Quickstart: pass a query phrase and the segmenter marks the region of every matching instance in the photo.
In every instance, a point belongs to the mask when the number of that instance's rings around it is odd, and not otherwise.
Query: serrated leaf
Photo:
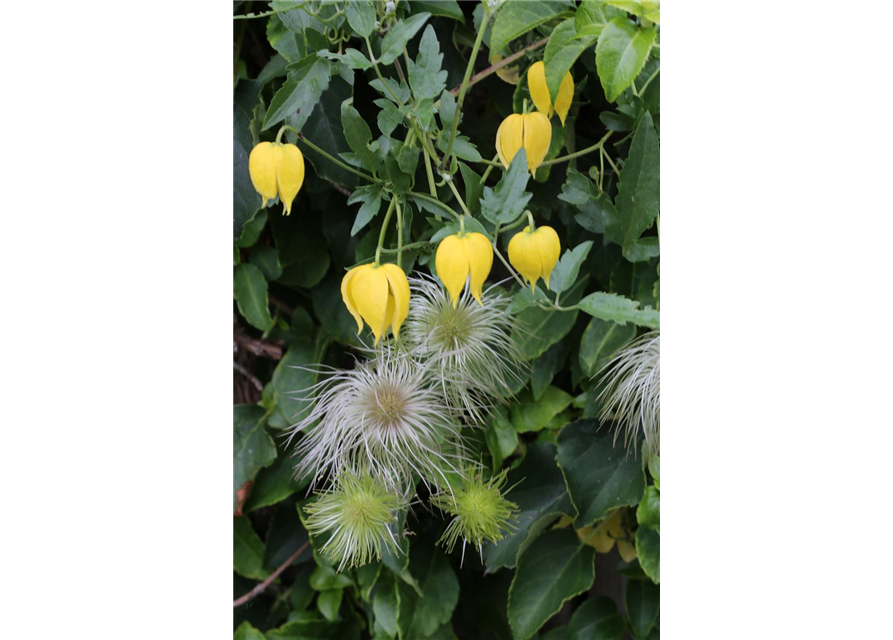
[[[581,338],[579,352],[579,360],[584,374],[591,377],[600,371],[604,366],[608,364],[612,356],[623,347],[634,339],[636,334],[636,328],[631,325],[623,326],[614,322],[602,320],[598,318],[592,318],[589,323]]]
[[[643,232],[651,226],[659,212],[660,182],[660,155],[659,142],[650,113],[646,112],[641,119],[634,135],[628,158],[621,171],[619,179],[618,193],[615,199],[616,216],[609,216],[605,221],[606,237],[611,241],[621,245],[627,258]]]
[[[642,569],[650,579],[658,585],[660,581],[660,534],[654,530],[646,527],[639,527],[636,532],[636,548],[640,565]]]
[[[526,150],[521,147],[512,160],[509,167],[494,189],[485,186],[483,190],[484,195],[481,201],[481,212],[484,217],[495,224],[508,224],[519,217],[533,195],[525,191],[530,176],[527,166]]]
[[[516,640],[527,640],[558,611],[566,600],[589,589],[594,581],[595,573],[594,569],[595,549],[581,544],[573,531],[559,529],[548,531],[538,538],[522,555],[510,589],[508,611],[509,622]]]
[[[371,35],[373,31],[376,18],[376,13],[372,3],[367,0],[351,0],[347,5],[345,9],[346,18],[350,26],[359,37],[365,38]]]
[[[483,550],[483,557],[489,573],[501,567],[514,567],[520,555],[548,525],[562,515],[571,515],[575,512],[569,498],[565,481],[555,462],[556,446],[550,442],[529,444],[526,455],[521,464],[508,473],[506,486],[514,487],[505,497],[517,504],[519,510],[515,517],[515,528],[497,543],[485,543]]]
[[[253,326],[263,331],[270,329],[274,323],[269,310],[267,282],[259,268],[252,264],[245,263],[235,266],[233,280],[233,292],[240,314]]]
[[[542,289],[538,288],[531,291],[527,286],[514,294],[508,309],[509,314],[514,315],[532,306],[539,304],[548,304],[550,301]]]
[[[233,517],[234,565],[234,570],[240,575],[253,580],[264,580],[270,573],[263,568],[264,544],[254,530],[247,516]]]
[[[275,445],[271,437],[264,429],[264,409],[257,405],[234,405],[233,410],[233,510],[237,508],[237,502],[236,492],[241,489],[245,482],[253,481],[259,471],[273,463],[277,454]]]
[[[596,318],[611,321],[624,325],[629,322],[635,325],[648,327],[654,329],[660,329],[660,316],[659,312],[648,307],[640,310],[638,301],[628,299],[617,294],[604,292],[594,292],[581,300],[577,305],[581,310]]]
[[[602,31],[609,21],[617,17],[623,17],[624,13],[618,9],[608,6],[601,0],[582,0],[575,15],[575,23],[577,34],[581,36],[591,35],[598,36]]]
[[[517,1],[508,2],[501,7],[496,17],[490,38],[490,50],[500,52],[513,40],[542,24],[562,14],[563,11],[569,8],[566,4],[559,2],[538,2]]]
[[[475,146],[471,143],[468,137],[457,133],[451,153],[461,159],[471,162],[478,162],[482,160],[482,157]],[[438,137],[437,144],[438,149],[445,153],[448,145],[448,135],[445,130],[442,135]],[[447,127],[452,125],[446,125]]]
[[[615,102],[618,96],[629,87],[644,66],[655,38],[656,32],[654,27],[640,28],[624,17],[619,17],[610,21],[600,34],[596,48],[596,69],[608,102]]]
[[[554,268],[550,277],[549,287],[552,291],[559,292],[563,292],[572,286],[576,280],[581,266],[586,259],[592,246],[592,241],[585,241],[572,250],[566,250],[564,255],[560,259]]]
[[[567,627],[567,637],[576,639],[597,640],[622,640],[626,630],[626,625],[613,600],[603,596],[593,596],[584,602],[575,610]]]
[[[356,109],[351,105],[352,99],[348,99],[341,104],[341,121],[346,141],[350,147],[354,151],[364,167],[370,170],[377,170],[379,162],[376,156],[368,146],[372,141],[372,134],[368,125]]]
[[[436,98],[446,87],[447,71],[441,70],[443,57],[433,26],[429,24],[426,28],[420,41],[418,54],[414,63],[411,59],[408,65],[408,72],[410,85],[417,98]]]
[[[521,360],[529,360],[540,356],[550,347],[561,340],[572,329],[577,317],[578,311],[566,311],[548,310],[537,307],[530,307],[517,314],[517,320],[512,330],[512,336],[518,345]],[[572,306],[577,303],[588,279],[587,275],[577,281],[567,293],[562,301],[563,305]]]
[[[355,236],[362,229],[375,217],[380,210],[382,198],[382,191],[380,185],[368,185],[353,192],[348,200],[348,206],[359,202],[363,203],[358,211],[350,233],[351,237]]]
[[[427,12],[423,12],[414,15],[402,21],[397,22],[388,32],[385,36],[382,42],[379,63],[385,65],[392,64],[397,57],[401,55],[407,44],[424,25],[431,14]]]
[[[432,15],[446,17],[463,22],[463,24],[465,19],[463,11],[456,0],[412,0],[413,10],[429,11]]]
[[[459,167],[465,189],[465,196],[467,205],[474,216],[480,213],[481,205],[480,200],[483,194],[484,186],[481,182],[481,176],[465,164],[460,162]]]
[[[567,179],[558,198],[575,206],[580,212],[575,218],[576,222],[585,229],[594,233],[605,233],[605,218],[612,215],[616,218],[616,212],[613,205],[607,196],[600,194],[594,184],[583,174],[568,167],[567,174]]]
[[[596,43],[597,35],[585,34],[581,36],[577,34],[574,18],[569,18],[555,27],[546,46],[543,59],[546,82],[550,95],[550,99],[554,103],[558,95],[558,91],[566,73],[570,71],[578,57],[589,47]]]
[[[599,429],[599,424],[594,420],[583,419],[567,425],[558,435],[558,450],[556,459],[563,472],[572,501],[579,513],[576,526],[587,526],[604,517],[610,510],[620,506],[631,506],[637,504],[645,488],[645,480],[641,462],[628,455],[622,444],[614,445],[612,432],[606,427]]]
[[[332,62],[313,53],[294,65],[289,65],[290,78],[275,94],[267,111],[262,128],[264,130],[294,115],[293,126],[300,131],[318,103],[324,91],[328,88],[332,72]]]

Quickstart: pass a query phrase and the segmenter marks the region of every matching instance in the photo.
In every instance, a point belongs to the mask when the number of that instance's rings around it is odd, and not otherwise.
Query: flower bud
[[[470,275],[470,291],[479,304],[483,305],[481,300],[482,286],[489,274],[493,263],[493,250],[489,240],[482,234],[474,232],[461,232],[444,237],[438,246],[435,258],[435,265],[438,275],[448,291],[454,308],[456,307],[469,275]]]
[[[407,278],[403,270],[395,264],[380,264],[369,263],[350,269],[342,280],[341,291],[343,300],[348,310],[357,322],[358,332],[362,331],[364,321],[373,330],[376,345],[389,328],[393,330],[394,336],[398,337],[400,328],[408,313],[409,307],[410,291]]]
[[[553,113],[557,113],[563,126],[572,102],[574,91],[574,83],[570,71],[566,73],[560,85],[554,105],[551,100],[550,93],[546,83],[544,63],[540,60],[531,66],[527,73],[528,86],[531,97],[538,111],[551,118]]]
[[[290,144],[281,144],[277,142],[262,142],[255,146],[249,157],[249,171],[252,182],[256,190],[263,198],[263,206],[278,195],[284,207],[284,215],[290,215],[292,204],[303,183],[305,170],[303,156],[297,146]]]
[[[550,275],[556,264],[560,255],[560,242],[557,234],[553,228],[546,226],[541,226],[532,231],[528,225],[524,230],[514,235],[510,241],[508,247],[509,260],[514,267],[531,284],[531,291],[535,290],[536,280],[543,278],[548,288]]]
[[[526,151],[528,167],[532,174],[543,161],[550,145],[552,132],[549,120],[546,116],[538,112],[524,114],[512,114],[505,119],[497,130],[495,146],[500,160],[507,169],[516,153],[523,147]]]

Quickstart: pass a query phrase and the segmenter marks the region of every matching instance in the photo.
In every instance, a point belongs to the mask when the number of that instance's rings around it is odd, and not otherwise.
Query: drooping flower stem
[[[398,197],[395,195],[393,200],[397,201],[396,207],[397,213],[397,266],[402,268],[402,258],[403,236],[403,216]]]
[[[299,131],[288,125],[283,125],[277,137],[277,142],[285,130],[289,130],[296,134],[299,140],[318,153],[340,167],[356,175],[374,183],[380,183],[381,181],[344,163],[332,156],[310,141]]]
[[[380,256],[385,238],[388,225],[393,212],[397,204],[397,196],[394,195],[388,208],[383,222],[381,228],[379,236],[378,243],[375,255],[375,264],[380,265]]]
[[[408,191],[406,195],[423,200],[440,207],[446,212],[450,213],[457,221],[460,219],[460,214],[447,205],[436,199],[423,193]]]
[[[470,217],[471,217],[471,213],[463,199],[460,195],[454,183],[454,179],[448,179],[447,183],[452,191],[464,213]]]
[[[525,213],[527,217],[530,229],[531,232],[535,231],[536,227],[532,214],[530,210],[525,210]]]
[[[613,132],[609,130],[598,143],[574,153],[552,159],[541,163],[541,166],[546,166],[560,163],[568,161],[598,150],[602,150],[605,143],[613,134]]]

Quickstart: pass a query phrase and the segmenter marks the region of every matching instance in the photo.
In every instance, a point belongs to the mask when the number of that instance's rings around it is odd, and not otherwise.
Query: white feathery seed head
[[[480,422],[491,400],[512,396],[510,382],[519,381],[519,349],[511,335],[513,318],[508,313],[510,297],[502,293],[498,286],[492,285],[482,295],[482,305],[477,302],[466,287],[455,309],[446,292],[434,278],[424,276],[409,278],[413,301],[403,330],[407,343],[418,357],[425,360],[447,399],[454,406],[462,407],[475,422]]]
[[[602,375],[605,386],[598,399],[604,404],[599,417],[601,421],[612,420],[616,423],[615,443],[620,431],[624,431],[624,444],[628,448],[632,442],[634,452],[640,431],[644,438],[643,451],[647,461],[660,454],[660,331],[652,331],[641,336],[623,349],[596,375]]]

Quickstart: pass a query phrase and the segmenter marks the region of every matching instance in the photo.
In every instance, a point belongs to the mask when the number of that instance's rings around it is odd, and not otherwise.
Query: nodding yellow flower
[[[543,278],[548,288],[550,275],[558,260],[560,253],[560,242],[557,234],[553,228],[546,226],[537,227],[533,232],[528,225],[520,232],[514,235],[508,245],[509,261],[530,284],[533,292],[538,278]]]
[[[461,232],[444,237],[438,246],[435,258],[435,266],[438,275],[443,282],[450,296],[454,308],[456,307],[468,277],[470,275],[470,291],[479,304],[483,305],[481,300],[482,286],[489,274],[493,263],[493,249],[487,237],[477,232]]]
[[[524,114],[511,114],[501,124],[497,131],[495,144],[499,158],[503,165],[508,168],[511,161],[522,146],[526,151],[528,165],[531,175],[543,161],[550,145],[552,129],[548,117],[538,112]]]
[[[544,64],[541,60],[531,66],[527,73],[528,86],[531,97],[538,111],[551,118],[554,112],[558,114],[563,126],[572,102],[574,91],[574,83],[571,75],[568,71],[562,80],[553,106],[546,82]]]
[[[278,195],[284,207],[284,215],[290,215],[292,203],[303,183],[305,170],[303,156],[296,145],[266,142],[262,142],[254,147],[249,157],[249,171],[252,182],[256,190],[263,198],[263,206]]]
[[[342,298],[348,310],[357,322],[358,332],[362,331],[364,320],[373,331],[376,345],[389,328],[393,330],[394,336],[398,338],[400,328],[407,316],[409,309],[410,290],[407,278],[403,270],[395,264],[380,264],[369,263],[350,269],[342,280],[341,287]]]

